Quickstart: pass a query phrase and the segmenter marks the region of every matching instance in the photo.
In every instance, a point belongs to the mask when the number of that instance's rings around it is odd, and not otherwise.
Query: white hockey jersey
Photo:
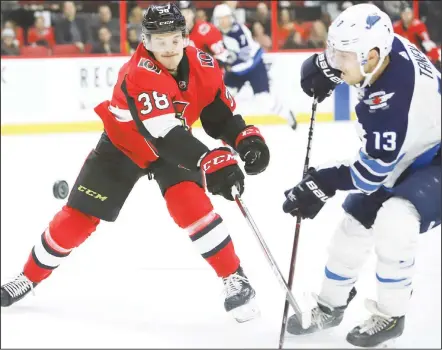
[[[417,168],[429,164],[440,149],[441,137],[441,74],[421,51],[406,39],[396,35],[394,39],[390,56],[391,61],[379,78],[372,85],[360,90],[360,100],[356,107],[356,112],[358,121],[357,126],[362,145],[355,159],[347,163],[319,170],[319,175],[334,188],[342,190],[358,190],[368,194],[376,191],[382,186],[392,188],[401,174],[410,167]]]

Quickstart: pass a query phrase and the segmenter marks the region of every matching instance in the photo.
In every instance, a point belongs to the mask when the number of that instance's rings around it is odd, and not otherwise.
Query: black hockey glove
[[[327,200],[336,194],[334,190],[327,189],[318,182],[315,176],[317,173],[314,168],[310,168],[305,178],[296,186],[290,190],[285,191],[286,200],[283,205],[283,210],[285,213],[289,213],[293,216],[301,215],[304,220],[306,218],[313,219],[322,208]]]
[[[245,164],[244,169],[248,175],[256,175],[264,171],[269,164],[270,156],[269,150],[258,128],[254,126],[249,126],[241,132],[240,132],[235,141],[235,149],[238,153]]]
[[[343,82],[340,78],[341,74],[341,71],[331,68],[326,58],[325,53],[318,54],[314,54],[303,62],[301,69],[301,86],[303,90],[308,96],[317,98],[318,103],[322,102],[326,97],[330,96],[337,85]]]
[[[238,165],[238,164],[229,148],[225,147],[221,147],[207,152],[202,158],[200,162],[200,167],[205,174],[207,191],[215,195],[221,195],[225,198],[232,201],[234,200],[232,193],[232,187],[236,185],[241,195],[244,190],[244,175]]]

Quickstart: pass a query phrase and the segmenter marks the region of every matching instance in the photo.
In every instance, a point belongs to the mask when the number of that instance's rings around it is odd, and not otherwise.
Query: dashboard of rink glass
[[[42,58],[28,59],[5,58],[1,60],[1,135],[54,132],[91,131],[102,130],[102,123],[92,109],[99,103],[110,98],[120,67],[128,60],[129,56],[109,57]],[[269,72],[271,91],[282,102],[288,105],[296,114],[299,122],[308,122],[310,118],[312,99],[303,92],[300,86],[300,68],[303,61],[313,53],[304,52],[289,52],[285,53],[265,53],[264,60]],[[354,107],[357,102],[356,91],[342,83],[333,94],[318,106],[316,121],[350,120],[354,118]],[[260,105],[260,100],[248,103],[253,97],[250,86],[246,85],[236,97],[238,107],[237,112],[242,114],[248,122],[260,125],[283,124],[285,120],[271,113],[268,106]]]

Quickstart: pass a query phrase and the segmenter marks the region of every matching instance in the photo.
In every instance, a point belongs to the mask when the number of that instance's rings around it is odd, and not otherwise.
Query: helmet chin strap
[[[362,83],[357,84],[357,87],[360,88],[365,88],[370,82],[373,76],[380,68],[385,60],[386,56],[385,56],[381,58],[380,58],[379,62],[371,73],[366,73],[364,70],[364,65],[360,65],[360,71],[363,76],[364,76],[364,81],[363,79]]]

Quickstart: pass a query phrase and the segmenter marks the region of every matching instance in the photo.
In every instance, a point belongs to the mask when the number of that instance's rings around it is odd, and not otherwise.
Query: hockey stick
[[[299,239],[300,230],[301,226],[301,216],[297,215],[296,225],[293,245],[291,258],[289,275],[288,286],[291,292],[292,287],[295,268],[296,258]],[[302,179],[306,176],[309,167],[311,146],[313,136],[313,132],[315,121],[317,103],[317,99],[314,99],[312,106],[312,111],[309,130],[306,154],[304,165]],[[283,349],[282,348],[284,344],[285,333],[287,321],[288,307],[289,305],[287,299],[285,301],[284,310],[281,327],[280,337],[279,344],[279,349]],[[302,326],[302,318],[299,314],[297,317]],[[295,316],[297,312],[295,308]]]
[[[295,311],[297,315],[301,315],[301,311],[277,264],[271,253],[260,232],[249,211],[240,195],[235,185],[232,190],[235,200],[241,212],[248,223],[259,242],[262,249],[275,275],[286,293],[288,301]]]

